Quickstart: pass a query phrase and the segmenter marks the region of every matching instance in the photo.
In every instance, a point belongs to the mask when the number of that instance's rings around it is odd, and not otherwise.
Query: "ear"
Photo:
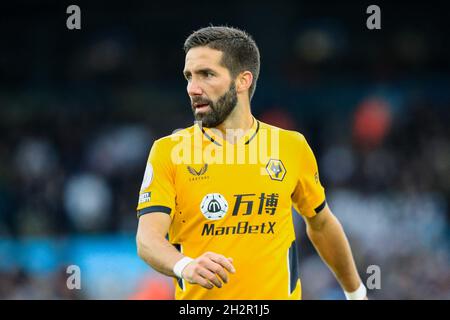
[[[253,76],[251,72],[249,71],[243,71],[245,72],[241,72],[237,77],[236,82],[236,91],[239,93],[241,93],[249,90],[250,87],[253,82]]]

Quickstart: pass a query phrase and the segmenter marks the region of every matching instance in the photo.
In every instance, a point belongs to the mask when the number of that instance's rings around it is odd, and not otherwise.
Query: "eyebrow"
[[[202,69],[195,70],[194,73],[197,74],[204,74],[210,72],[215,74],[216,73],[213,69],[209,68],[200,68]],[[191,71],[187,70],[185,70],[184,72],[183,70],[183,75],[186,77],[190,75],[191,75]]]

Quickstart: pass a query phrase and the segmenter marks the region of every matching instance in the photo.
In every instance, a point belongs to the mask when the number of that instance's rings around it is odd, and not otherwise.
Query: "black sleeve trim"
[[[152,207],[145,208],[141,210],[140,209],[137,213],[138,218],[143,215],[150,213],[158,212],[162,212],[170,215],[170,214],[172,210],[171,208],[164,206],[150,206]]]
[[[316,213],[319,213],[326,205],[326,200],[324,200],[323,203],[318,206],[315,210]]]

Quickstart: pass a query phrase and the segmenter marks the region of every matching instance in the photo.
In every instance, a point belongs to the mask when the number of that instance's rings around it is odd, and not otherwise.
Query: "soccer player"
[[[192,126],[155,141],[151,149],[140,192],[137,213],[139,220],[137,235],[138,255],[157,271],[175,278],[176,299],[301,299],[301,285],[297,270],[297,257],[292,212],[292,206],[305,219],[309,238],[322,258],[333,272],[349,299],[366,299],[366,290],[358,274],[347,239],[340,224],[327,205],[324,190],[320,182],[315,157],[304,136],[297,132],[285,130],[258,121],[251,113],[250,102],[255,90],[260,68],[259,50],[251,36],[236,28],[211,26],[195,31],[184,41],[185,63],[183,72],[196,123]]]

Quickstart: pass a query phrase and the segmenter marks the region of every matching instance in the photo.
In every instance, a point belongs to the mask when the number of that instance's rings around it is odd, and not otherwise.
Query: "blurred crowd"
[[[387,299],[450,299],[450,146],[449,113],[446,109],[437,110],[429,105],[411,106],[411,110],[392,120],[390,132],[383,136],[384,143],[357,133],[360,110],[355,111],[353,119],[353,133],[346,143],[328,140],[329,144],[319,156],[319,164],[326,187],[330,206],[343,225],[350,240],[362,279],[367,281],[372,274],[367,267],[374,265],[380,268],[381,288],[368,291],[372,298]],[[342,292],[316,255],[310,249],[301,262],[304,273],[303,280],[306,295],[311,298],[342,298]],[[307,240],[301,234],[303,245]],[[371,124],[378,122],[373,118]]]
[[[64,263],[42,274],[31,272],[24,265],[9,265],[2,253],[5,239],[19,243],[24,239],[45,238],[55,242],[72,235],[134,235],[137,224],[135,207],[148,153],[155,139],[192,124],[192,117],[181,73],[184,57],[181,48],[185,36],[194,29],[212,22],[231,24],[248,30],[259,44],[262,56],[261,76],[251,105],[256,118],[271,124],[302,132],[315,152],[330,207],[342,223],[349,238],[362,279],[368,279],[368,265],[380,266],[381,289],[368,292],[374,299],[450,299],[450,102],[449,49],[438,7],[415,28],[408,24],[408,15],[391,23],[392,30],[373,34],[356,24],[365,19],[352,17],[360,6],[347,11],[334,5],[323,7],[316,4],[292,4],[241,5],[263,18],[270,16],[271,25],[245,20],[245,15],[223,9],[211,22],[203,14],[213,6],[203,7],[195,14],[200,20],[166,9],[157,10],[149,4],[135,5],[124,11],[113,5],[107,15],[101,15],[98,7],[80,8],[86,18],[78,35],[59,27],[54,8],[31,14],[11,7],[7,18],[0,20],[0,37],[9,44],[0,55],[0,299],[78,299],[104,297],[67,289]],[[300,271],[305,299],[343,299],[341,290],[306,238],[303,222],[295,214],[300,250]],[[132,294],[124,294],[122,298],[168,298],[173,290],[165,281],[154,283],[144,274],[141,286]],[[173,24],[159,33],[161,22]],[[409,12],[420,12],[420,7],[412,7]]]
[[[61,269],[44,276],[34,276],[22,269],[18,268],[13,270],[5,271],[0,271],[0,299],[29,300],[38,300],[42,299],[61,300],[86,299],[82,290],[69,290],[67,287],[67,276],[65,269]]]

